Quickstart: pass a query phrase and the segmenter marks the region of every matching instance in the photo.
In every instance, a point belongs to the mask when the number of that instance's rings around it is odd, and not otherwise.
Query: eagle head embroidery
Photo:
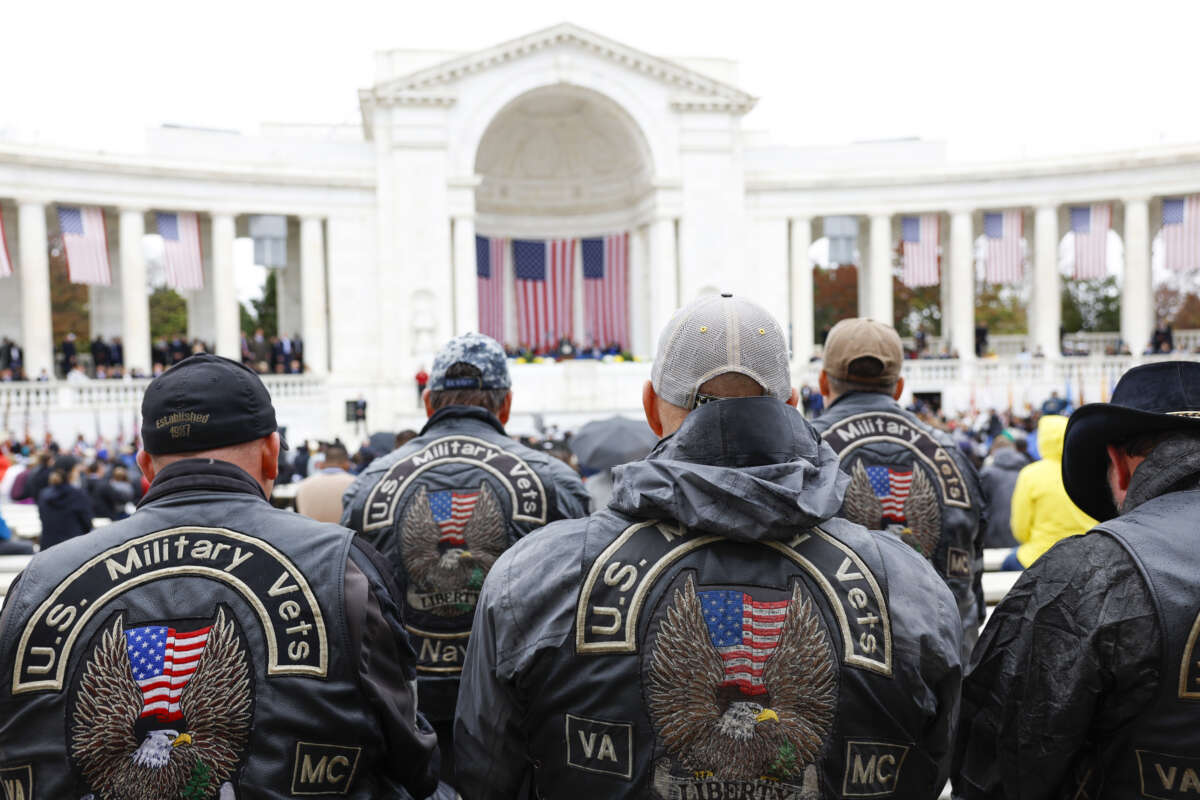
[[[253,698],[249,665],[233,621],[220,609],[212,626],[185,632],[161,625],[125,629],[119,615],[90,654],[78,686],[70,730],[70,753],[95,796],[107,800],[195,800],[234,797],[232,779],[245,750],[251,726]]]
[[[788,600],[759,601],[741,590],[697,591],[690,575],[682,589],[677,591],[660,624],[647,673],[647,690],[651,717],[669,755],[693,775],[741,781],[794,781],[819,758],[832,728],[837,692],[837,672],[831,642],[818,613],[797,582]]]
[[[442,602],[441,596],[453,598],[459,592],[477,593],[492,565],[508,546],[507,527],[500,502],[487,483],[481,483],[477,492],[466,492],[457,490],[428,492],[423,486],[418,487],[406,510],[402,525],[402,553],[407,573],[418,591],[436,599],[417,607],[440,616],[457,616],[473,611],[474,603]]]

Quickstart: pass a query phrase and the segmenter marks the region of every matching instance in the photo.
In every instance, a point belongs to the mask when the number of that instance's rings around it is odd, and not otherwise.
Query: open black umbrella
[[[657,438],[645,421],[616,416],[587,423],[570,439],[570,447],[584,471],[593,473],[643,458],[657,444]]]

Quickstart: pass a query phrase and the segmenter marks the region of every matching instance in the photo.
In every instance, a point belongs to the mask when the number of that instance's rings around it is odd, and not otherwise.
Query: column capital
[[[787,215],[787,219],[794,224],[811,224],[814,218],[814,215],[800,214],[801,215],[792,214]]]
[[[946,209],[945,213],[952,217],[964,215],[973,215],[977,209],[972,206],[954,206]]]
[[[1146,194],[1137,194],[1129,196],[1122,197],[1120,202],[1127,207],[1136,204],[1148,205],[1153,196]]]
[[[121,205],[117,207],[118,214],[132,213],[145,214],[149,212],[149,208],[148,205],[136,204],[138,205]]]
[[[12,198],[16,206],[40,206],[45,207],[51,203],[50,198],[25,195]]]
[[[225,210],[210,210],[208,213],[209,217],[214,220],[226,218],[233,220],[237,215],[233,212]]]
[[[303,214],[298,216],[302,224],[305,223],[309,224],[318,223],[323,223],[326,218],[324,215],[314,214]]]
[[[1066,204],[1054,201],[1039,201],[1033,205],[1036,213],[1049,212],[1057,214],[1058,209]]]

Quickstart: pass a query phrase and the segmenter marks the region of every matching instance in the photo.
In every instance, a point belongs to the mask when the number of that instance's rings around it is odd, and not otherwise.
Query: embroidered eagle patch
[[[477,491],[428,491],[420,485],[409,503],[402,524],[401,552],[410,581],[406,597],[409,606],[418,611],[442,617],[456,617],[473,613],[485,577],[496,560],[508,546],[507,526],[501,502],[486,483],[481,483]]]
[[[738,797],[816,798],[819,794],[816,765],[830,737],[837,698],[837,671],[834,650],[820,614],[798,582],[790,593],[761,589],[753,595],[741,589],[697,590],[690,574],[659,620],[646,673],[646,689],[651,718],[666,755],[656,763],[654,787],[661,798],[710,797],[709,784],[727,787],[734,782]]]
[[[872,530],[892,530],[926,558],[932,558],[941,534],[941,511],[934,487],[921,466],[914,462],[907,472],[884,466],[867,466],[860,458],[850,470],[851,481],[844,498],[843,518]]]
[[[252,678],[246,652],[232,617],[219,608],[211,625],[183,630],[166,625],[147,625],[125,629],[121,615],[103,632],[86,660],[77,688],[69,731],[70,754],[94,795],[105,800],[172,800],[233,799],[235,774],[245,754],[253,713]]]

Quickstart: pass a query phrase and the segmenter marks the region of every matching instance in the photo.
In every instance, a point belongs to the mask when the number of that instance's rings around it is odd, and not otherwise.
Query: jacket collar
[[[424,435],[433,428],[445,421],[452,419],[472,419],[480,421],[491,427],[501,435],[508,436],[503,425],[496,416],[482,407],[459,405],[450,405],[440,409],[431,416],[421,430],[419,435]]]
[[[262,500],[267,500],[260,484],[241,468],[227,462],[204,458],[182,459],[169,465],[159,472],[147,492],[137,505],[138,509],[143,506],[183,492],[198,491],[214,491],[250,495]]]
[[[896,409],[901,406],[889,395],[876,392],[852,391],[838,396],[826,409],[830,410],[844,402],[857,408],[880,409]]]
[[[1200,488],[1200,436],[1182,434],[1177,438],[1169,439],[1156,447],[1133,473],[1120,513],[1127,513],[1143,503],[1167,493],[1189,489]]]

